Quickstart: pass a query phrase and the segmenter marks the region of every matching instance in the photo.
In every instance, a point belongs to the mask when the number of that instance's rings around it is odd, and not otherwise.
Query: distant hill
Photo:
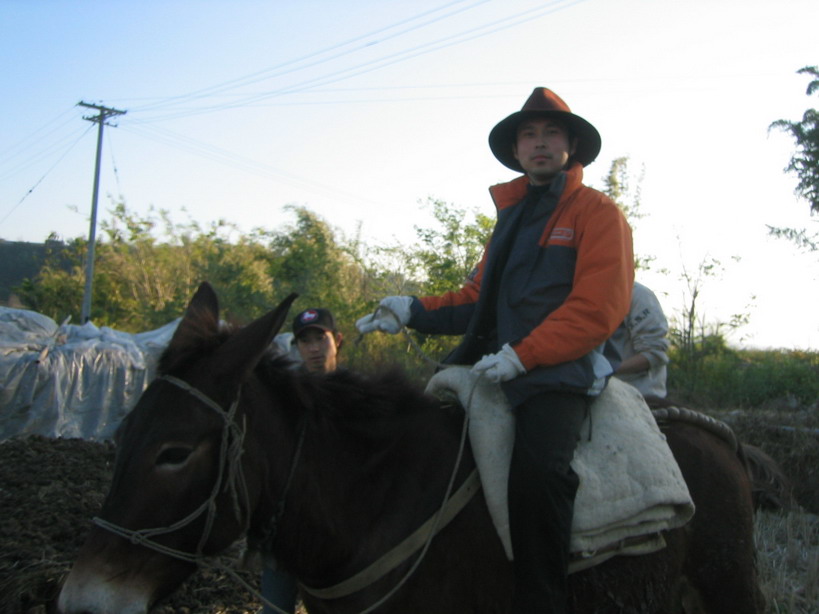
[[[8,304],[15,287],[20,285],[24,279],[33,278],[38,274],[46,256],[47,248],[62,247],[62,243],[58,241],[53,244],[10,241],[0,239],[0,304]]]

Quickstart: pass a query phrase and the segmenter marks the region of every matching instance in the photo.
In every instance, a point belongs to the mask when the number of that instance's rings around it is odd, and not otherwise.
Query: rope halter
[[[242,506],[245,511],[243,525],[243,532],[247,530],[250,518],[250,504],[241,461],[246,430],[245,422],[240,427],[235,418],[239,403],[240,391],[227,412],[212,399],[183,380],[169,375],[164,375],[157,379],[166,381],[182,389],[216,412],[224,421],[221,433],[217,476],[209,497],[189,515],[166,527],[133,530],[125,528],[98,517],[93,517],[93,522],[98,526],[128,540],[134,544],[141,545],[180,560],[196,563],[203,558],[203,549],[209,538],[214,524],[217,509],[216,500],[221,492],[230,492],[234,515],[242,523]],[[154,536],[172,533],[190,524],[203,514],[206,514],[204,529],[194,554],[162,545],[154,540]]]

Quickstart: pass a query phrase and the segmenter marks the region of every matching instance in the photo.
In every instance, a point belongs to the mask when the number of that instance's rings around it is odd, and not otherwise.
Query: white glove
[[[409,296],[390,296],[381,300],[380,304],[374,313],[363,317],[356,321],[356,327],[361,334],[367,334],[378,330],[392,334],[398,333],[410,320],[410,310],[413,298]]]
[[[489,381],[495,383],[504,382],[512,379],[527,372],[516,353],[509,344],[504,344],[500,352],[494,354],[486,355],[472,367],[471,372],[477,375],[482,375]]]

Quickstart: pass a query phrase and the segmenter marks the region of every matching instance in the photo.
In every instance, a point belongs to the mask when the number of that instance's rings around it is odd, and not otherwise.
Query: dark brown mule
[[[737,442],[735,440],[731,443],[738,448],[738,454],[745,464],[751,480],[752,494],[755,509],[787,510],[799,507],[793,493],[793,484],[778,463],[769,455],[758,447],[747,443]],[[656,413],[663,414],[667,410],[688,412],[693,410],[681,409],[679,404],[667,398],[651,396],[645,398],[649,406]],[[734,437],[732,432],[729,439]],[[728,426],[720,423],[723,427]]]
[[[177,586],[195,568],[194,555],[221,552],[249,526],[250,536],[267,537],[277,560],[307,586],[317,588],[333,586],[371,564],[418,527],[438,510],[456,464],[463,421],[461,410],[442,407],[395,373],[369,378],[343,372],[320,378],[292,371],[284,361],[267,355],[267,348],[284,321],[292,297],[273,312],[235,333],[219,331],[216,297],[208,285],[201,286],[159,364],[160,377],[150,385],[122,426],[113,481],[103,509],[62,589],[58,605],[64,613],[143,613]],[[762,610],[754,566],[751,491],[745,469],[732,450],[712,434],[690,424],[676,423],[665,429],[672,449],[678,459],[698,509],[690,526],[667,534],[668,548],[648,556],[614,558],[599,566],[570,576],[575,612],[755,614]],[[304,595],[310,614],[361,612],[401,585],[376,612],[396,614],[509,613],[512,588],[510,568],[483,499],[479,494],[431,542],[417,569],[408,576],[417,555],[365,588],[345,597],[325,600]],[[468,448],[457,471],[456,487],[475,466]]]

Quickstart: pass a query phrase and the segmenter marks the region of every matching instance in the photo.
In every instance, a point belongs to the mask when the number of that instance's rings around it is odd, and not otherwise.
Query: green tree
[[[428,197],[425,203],[419,203],[423,207],[431,208],[432,214],[437,224],[432,227],[414,227],[419,243],[411,258],[420,271],[419,294],[436,295],[461,288],[478,265],[493,228],[495,220],[475,210],[471,211],[444,201]],[[460,341],[460,336],[452,337],[429,336],[414,334],[426,356],[434,360],[442,360]]]
[[[645,168],[641,168],[640,173],[634,177],[629,166],[629,157],[623,156],[613,160],[608,174],[605,179],[603,192],[613,200],[623,212],[631,225],[635,226],[637,221],[645,217],[645,213],[642,210],[642,184],[645,174]]]
[[[629,159],[626,155],[613,160],[608,174],[604,180],[604,187],[602,191],[614,201],[624,214],[632,229],[636,229],[639,221],[647,216],[642,209],[642,184],[645,174],[645,168],[641,168],[639,174],[635,176],[629,167]],[[651,268],[655,256],[638,254],[635,249],[634,262],[636,270],[645,270]]]
[[[684,267],[681,278],[685,285],[682,309],[670,319],[669,339],[671,343],[670,357],[674,368],[669,372],[669,387],[675,395],[680,395],[687,399],[695,399],[701,392],[705,381],[704,372],[707,367],[709,359],[734,353],[728,346],[726,337],[730,332],[738,330],[747,324],[750,318],[747,311],[733,314],[726,320],[714,320],[708,319],[702,309],[701,298],[707,279],[719,279],[725,271],[721,261],[707,255],[698,264],[693,272]]]
[[[150,210],[146,216],[140,216],[128,209],[124,201],[120,201],[109,211],[111,218],[100,223],[103,234],[97,249],[91,319],[96,325],[106,325],[133,332],[156,328],[179,316],[184,309],[186,301],[196,284],[192,261],[176,241],[176,227],[169,221],[167,212]]]
[[[268,246],[271,236],[271,232],[257,228],[248,235],[242,235],[232,240],[211,232],[186,240],[182,247],[191,252],[200,280],[209,280],[218,291],[227,317],[238,322],[247,322],[265,313],[278,303],[278,297],[272,282],[271,268],[273,263],[273,255]]]
[[[819,213],[819,110],[810,108],[804,112],[801,122],[781,119],[770,124],[769,130],[777,129],[792,135],[797,148],[784,171],[796,174],[798,181],[795,191],[796,195],[808,201],[811,214]],[[782,228],[769,226],[770,235],[789,240],[802,249],[815,252],[819,250],[819,235],[810,233],[805,229]],[[805,93],[809,96],[819,92],[819,68],[815,66],[806,66],[799,70],[797,74],[806,74],[812,77]]]
[[[375,310],[381,297],[392,295],[435,295],[460,288],[477,265],[491,233],[494,221],[487,216],[429,196],[425,201],[420,201],[419,206],[429,208],[434,219],[433,225],[423,227],[415,226],[417,242],[410,245],[375,246],[362,251],[359,261],[365,278],[362,294],[364,306],[359,315]],[[426,381],[434,368],[423,359],[438,361],[448,354],[460,337],[425,336],[413,331],[409,340],[403,335],[369,335],[366,340],[367,355],[379,362],[396,362],[421,381]],[[419,346],[424,356],[419,355]]]
[[[368,250],[364,266],[368,274],[368,282],[373,286],[368,294],[375,303],[385,295],[438,294],[460,288],[477,265],[491,233],[494,221],[487,216],[429,196],[425,201],[419,201],[419,207],[430,209],[435,223],[428,227],[414,226],[417,242],[409,245],[376,246]]]
[[[494,223],[493,219],[476,211],[469,212],[465,209],[443,201],[429,197],[423,206],[430,207],[438,226],[429,228],[414,227],[416,234],[421,244],[414,254],[414,258],[423,274],[421,289],[425,294],[438,294],[460,288],[477,265],[491,234]]]
[[[174,223],[167,212],[150,210],[146,216],[136,215],[121,202],[115,205],[110,220],[101,225],[108,239],[102,243],[96,269],[93,321],[132,331],[156,328],[181,315],[192,293],[201,281],[208,280],[215,286],[224,305],[223,314],[227,320],[246,321],[268,310],[273,298],[273,291],[267,271],[270,254],[264,243],[264,234],[239,235],[234,225],[220,219],[204,228],[194,221]]]
[[[46,241],[46,250],[43,264],[35,277],[26,279],[14,290],[25,307],[46,315],[59,323],[70,317],[75,322],[79,322],[81,313],[82,300],[84,289],[84,266],[87,242],[79,237],[66,243],[52,234]]]
[[[393,283],[402,283],[403,289],[402,294],[437,295],[461,288],[477,266],[493,229],[495,220],[475,210],[470,210],[429,196],[425,201],[419,202],[419,206],[430,210],[435,222],[432,226],[425,227],[415,226],[415,233],[418,240],[417,244],[397,255],[403,261],[402,274],[392,278]],[[413,332],[412,335],[428,360],[440,361],[461,341],[459,336],[452,337],[428,336]],[[406,348],[418,363],[417,348]]]
[[[298,310],[310,307],[324,307],[333,311],[335,316],[349,330],[354,319],[366,311],[365,303],[360,299],[364,285],[363,272],[353,245],[347,244],[327,222],[305,207],[288,206],[296,217],[295,223],[271,234],[269,246],[271,251],[269,271],[275,295],[279,301],[291,292],[298,292],[299,298],[293,309]]]
[[[180,316],[195,288],[202,280],[209,280],[216,287],[225,306],[223,313],[227,319],[246,321],[263,313],[273,304],[274,293],[269,272],[272,254],[266,243],[270,236],[261,230],[234,238],[236,228],[221,219],[204,229],[195,222],[177,224],[171,221],[167,212],[150,210],[147,215],[141,216],[128,209],[123,201],[113,206],[110,219],[101,223],[102,233],[96,249],[95,278],[91,320],[98,326],[108,326],[131,332],[139,332],[159,327]],[[36,277],[25,281],[17,292],[26,306],[61,321],[67,315],[79,319],[83,292],[86,243],[83,239],[75,239],[48,254],[44,265]]]
[[[797,149],[785,170],[796,174],[799,180],[796,189],[796,194],[808,201],[812,213],[819,213],[819,111],[815,109],[809,109],[804,112],[802,121],[793,121],[782,119],[776,121],[771,124],[769,129],[778,129],[790,134],[794,139]],[[813,77],[806,90],[806,94],[810,96],[819,91],[819,68],[815,66],[806,66],[796,72],[800,74],[806,74]]]

